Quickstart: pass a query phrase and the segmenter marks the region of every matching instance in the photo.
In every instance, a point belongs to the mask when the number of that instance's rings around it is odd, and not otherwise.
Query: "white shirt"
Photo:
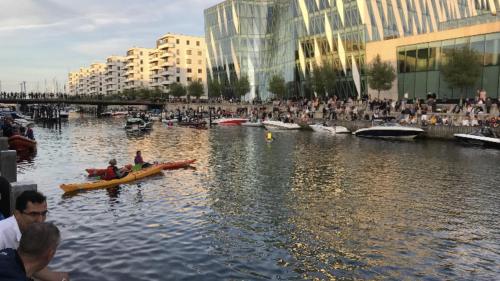
[[[21,234],[15,215],[1,221],[0,222],[0,250],[7,248],[17,249],[19,245],[19,242],[21,238]]]

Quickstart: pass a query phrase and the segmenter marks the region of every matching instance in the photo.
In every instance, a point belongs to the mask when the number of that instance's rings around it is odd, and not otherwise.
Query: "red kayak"
[[[26,137],[19,135],[14,135],[10,137],[9,137],[8,141],[10,149],[16,150],[18,152],[32,152],[36,151],[37,147],[37,142]]]
[[[190,159],[192,160],[187,160],[172,162],[168,162],[162,163],[163,167],[163,170],[170,170],[183,168],[187,167],[191,164],[192,164],[197,160],[195,159]],[[87,171],[89,177],[103,176],[105,174],[106,170],[106,169],[89,168],[85,170]],[[131,170],[133,165],[129,164],[124,166],[125,169]]]

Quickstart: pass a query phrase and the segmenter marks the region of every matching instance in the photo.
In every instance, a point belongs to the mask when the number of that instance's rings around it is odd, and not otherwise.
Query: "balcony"
[[[175,75],[174,71],[172,70],[167,70],[165,71],[165,70],[161,72],[161,74],[160,72],[161,76],[166,76],[166,77]]]
[[[165,52],[161,54],[160,58],[165,58],[172,57],[174,54],[170,52]]]
[[[175,65],[174,62],[168,61],[165,60],[165,62],[164,60],[161,66],[164,67],[173,67]]]
[[[151,58],[150,63],[158,62],[159,60],[158,56],[154,56],[156,57]]]
[[[158,48],[162,50],[166,50],[170,48],[174,48],[175,46],[175,44],[173,43],[163,43],[159,45]]]

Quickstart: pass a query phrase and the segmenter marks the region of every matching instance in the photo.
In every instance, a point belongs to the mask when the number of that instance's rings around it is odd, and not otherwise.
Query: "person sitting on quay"
[[[12,124],[12,118],[8,117],[6,117],[3,122],[2,128],[3,136],[6,137],[10,137],[14,135],[14,128]]]
[[[120,169],[116,166],[118,164],[117,163],[116,159],[112,159],[109,161],[109,165],[106,170],[105,174],[103,178],[105,180],[110,180],[122,178],[126,176],[130,171],[128,169],[124,168]]]
[[[141,152],[142,151],[138,150],[134,159],[134,164],[140,168],[140,169],[149,167],[151,164],[147,162],[144,162],[143,158],[142,157]]]
[[[0,249],[16,249],[20,246],[20,241],[29,227],[35,223],[40,223],[45,221],[48,212],[47,207],[46,197],[39,192],[30,190],[31,191],[25,191],[18,196],[13,216],[0,221]],[[38,270],[35,275],[36,278],[43,281],[59,281],[63,279],[69,280],[69,274],[66,272],[55,272],[45,267]],[[0,184],[3,188],[11,184],[4,178],[0,176]]]
[[[18,249],[7,248],[0,251],[0,280],[23,281],[27,281],[34,277],[39,278],[37,274],[47,266],[53,258],[55,254],[60,241],[60,231],[53,223],[33,223],[25,230],[20,240]],[[65,281],[69,280],[67,276],[56,279],[59,281]]]

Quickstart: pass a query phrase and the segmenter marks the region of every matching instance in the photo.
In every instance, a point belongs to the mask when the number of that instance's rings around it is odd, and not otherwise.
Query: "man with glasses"
[[[14,211],[14,215],[4,220],[0,221],[0,250],[7,248],[17,249],[22,235],[28,228],[31,224],[45,222],[48,211],[47,206],[46,197],[38,191],[23,191],[16,200],[16,206]],[[63,279],[69,279],[68,274],[63,272],[52,272],[47,268],[45,268],[35,274],[35,278],[45,281],[59,281]]]

